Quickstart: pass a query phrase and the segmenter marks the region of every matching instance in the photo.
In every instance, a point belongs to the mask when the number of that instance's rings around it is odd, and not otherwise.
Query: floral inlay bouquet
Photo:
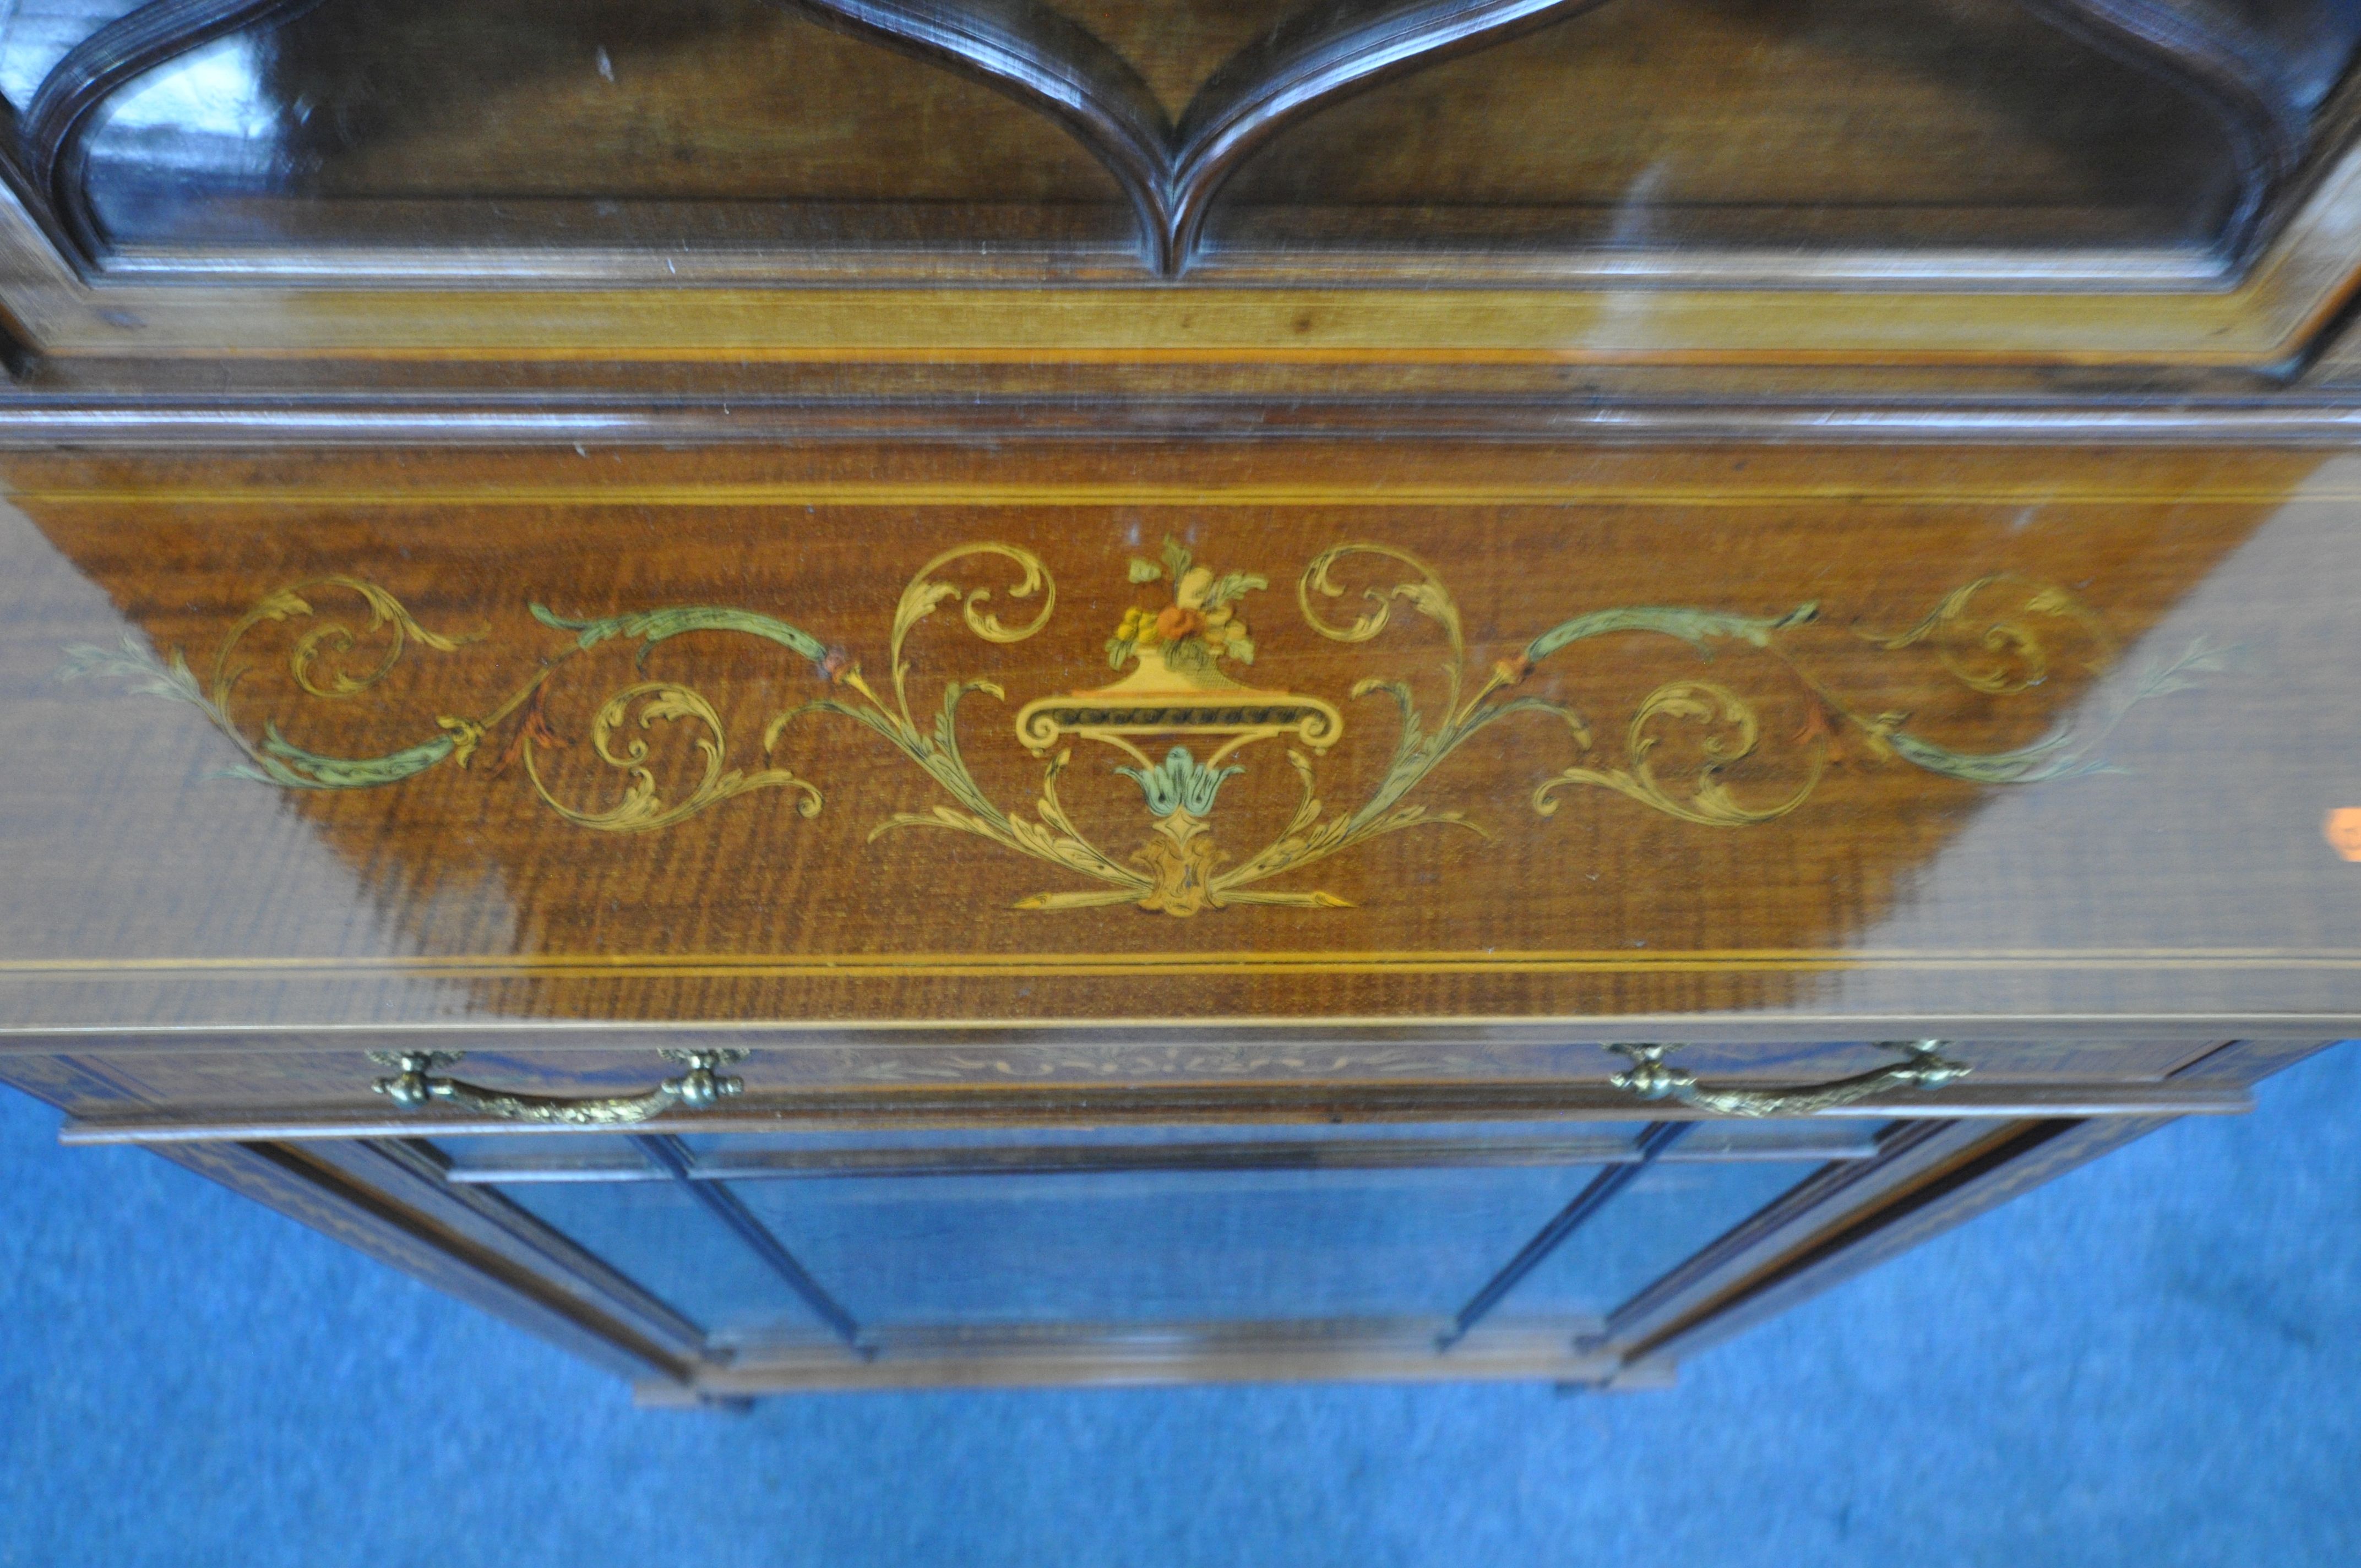
[[[1134,586],[1166,580],[1172,585],[1172,603],[1158,608],[1129,607],[1106,645],[1110,665],[1118,671],[1137,658],[1144,668],[1156,663],[1177,674],[1202,677],[1215,674],[1217,660],[1253,663],[1256,644],[1235,606],[1246,592],[1268,588],[1267,577],[1237,572],[1220,574],[1194,563],[1193,554],[1168,534],[1161,551],[1161,564],[1143,557],[1131,557],[1127,576]]]

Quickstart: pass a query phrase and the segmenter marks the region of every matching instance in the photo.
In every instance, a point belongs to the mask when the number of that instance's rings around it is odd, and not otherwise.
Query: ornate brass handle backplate
[[[1905,1060],[1811,1088],[1762,1091],[1708,1088],[1698,1083],[1692,1073],[1664,1064],[1664,1056],[1676,1045],[1616,1044],[1608,1048],[1631,1059],[1634,1066],[1609,1080],[1614,1087],[1649,1101],[1671,1100],[1720,1114],[1754,1117],[1806,1115],[1848,1104],[1894,1088],[1936,1089],[1966,1075],[1971,1068],[1941,1056],[1942,1041],[1882,1042],[1883,1047],[1905,1052]]]
[[[397,1076],[377,1080],[372,1088],[405,1110],[417,1110],[436,1100],[484,1116],[516,1122],[597,1126],[629,1124],[645,1121],[676,1104],[692,1111],[704,1110],[742,1091],[743,1080],[718,1070],[746,1055],[741,1050],[665,1050],[660,1054],[685,1066],[688,1070],[640,1094],[584,1099],[566,1099],[511,1093],[434,1075],[435,1069],[461,1060],[464,1052],[370,1052],[371,1060],[397,1069]]]

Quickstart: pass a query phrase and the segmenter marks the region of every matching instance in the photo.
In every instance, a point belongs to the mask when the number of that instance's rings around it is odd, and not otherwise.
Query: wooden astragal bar
[[[65,1109],[69,1143],[137,1142],[617,1368],[660,1402],[822,1387],[1353,1376],[1661,1383],[1682,1355],[2178,1115],[2240,1113],[2254,1080],[2361,1025],[2361,784],[2349,674],[2361,662],[2361,399],[2343,320],[2361,264],[2361,152],[2346,71],[2361,33],[2329,6],[1967,0],[1926,16],[1857,3],[1275,6],[893,4],[314,6],[163,0],[0,30],[0,91],[13,103],[0,253],[13,379],[0,400],[0,692],[12,769],[0,806],[0,1078]]]

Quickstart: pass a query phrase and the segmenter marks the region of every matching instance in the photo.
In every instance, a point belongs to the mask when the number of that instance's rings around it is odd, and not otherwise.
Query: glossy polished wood
[[[941,28],[1004,40],[1001,87],[1104,103],[1083,117],[1151,216],[1145,250],[1196,281],[1152,290],[1123,251],[1120,186],[1052,122],[971,81],[754,5],[719,1],[652,23],[630,9],[464,11],[423,0],[281,16],[278,7],[170,0],[91,27],[27,106],[18,189],[0,212],[0,280],[20,358],[89,413],[98,395],[170,403],[181,378],[321,397],[439,376],[443,396],[700,398],[745,396],[748,377],[789,398],[1139,397],[1690,398],[2034,396],[2137,409],[2160,387],[2261,395],[2299,371],[2352,291],[2356,115],[2345,23],[2303,5],[2255,15],[2150,1],[2044,6],[2106,46],[2087,51],[2012,3],[1965,0],[1933,20],[1863,0],[1821,0],[1791,18],[1710,5],[1695,14],[1456,5],[1362,8],[1318,25],[1252,5],[974,13],[944,7]],[[132,179],[145,152],[248,134],[166,119],[117,144],[82,136],[176,49],[252,21],[272,42],[247,119],[291,140],[247,148],[226,186],[166,158],[148,183],[194,226],[99,247],[77,164],[86,152]],[[1553,16],[1543,30],[1455,59],[1455,50]]]
[[[1632,1037],[1875,1039],[1910,1031],[1985,1039],[2185,1040],[2350,1028],[2357,955],[2338,945],[2361,889],[2323,828],[2350,785],[2350,736],[2311,717],[2337,710],[2350,631],[2349,469],[2340,459],[2266,454],[1298,449],[920,450],[17,459],[5,665],[16,732],[43,737],[8,807],[16,872],[4,986],[16,1038],[85,1030],[226,1039],[421,1028],[573,1031],[720,1026],[812,1047],[788,1076],[1093,1071],[1053,1036],[1137,1020],[1129,1072],[1190,1070],[1158,1036],[1199,1019],[1233,1041],[1216,1072],[1316,1070],[1285,1036],[1360,1041],[1344,1073],[1602,1074],[1615,1065],[1591,1043],[1578,1069],[1554,1042]],[[1470,822],[1387,834],[1257,890],[1331,894],[1346,907],[1024,909],[1026,897],[1104,886],[962,833],[878,825],[946,802],[924,771],[861,724],[816,713],[761,749],[769,718],[845,689],[774,641],[714,631],[587,651],[481,741],[478,761],[375,788],[308,792],[210,775],[242,760],[196,709],[59,673],[71,644],[182,650],[201,672],[247,609],[287,586],[342,576],[381,585],[452,651],[412,646],[368,695],[321,702],[293,689],[284,663],[315,620],[261,623],[229,715],[243,733],[363,757],[445,734],[437,716],[485,714],[575,637],[534,621],[529,601],[577,619],[693,604],[737,607],[792,622],[882,682],[895,597],[929,557],[972,541],[1036,552],[1055,581],[1055,610],[1036,637],[995,645],[936,614],[909,644],[916,712],[931,712],[946,679],[999,682],[961,707],[961,751],[992,801],[1028,817],[1043,770],[1009,725],[1026,701],[1108,685],[1107,635],[1158,587],[1126,583],[1126,561],[1171,533],[1213,568],[1266,576],[1241,609],[1259,645],[1251,680],[1336,705],[1345,737],[1309,761],[1338,814],[1370,795],[1394,742],[1385,699],[1348,695],[1365,678],[1409,679],[1433,725],[1445,647],[1410,610],[1370,642],[1323,640],[1291,602],[1318,550],[1366,540],[1429,562],[1462,609],[1472,685],[1553,623],[1634,604],[1774,618],[1817,604],[1770,649],[1631,632],[1549,655],[1512,689],[1583,715],[1588,747],[1546,712],[1488,727],[1404,798]],[[566,821],[522,774],[519,724],[569,743],[536,753],[551,800],[605,811],[628,780],[589,755],[591,712],[616,689],[653,679],[706,694],[729,768],[787,767],[824,798],[785,785],[731,797],[656,832],[604,832]],[[2017,617],[2049,662],[2023,691],[1977,691],[1926,643],[1883,648],[1961,586],[1998,574],[2061,589],[2081,610]],[[2116,770],[2019,784],[1967,783],[1908,764],[1846,716],[1907,715],[1902,732],[1978,754],[2113,725],[2081,761]],[[1798,802],[1770,821],[1695,823],[1606,787],[1566,785],[1540,817],[1533,791],[1573,763],[1613,773],[1651,748],[1675,796],[1710,776],[1748,809]],[[1060,791],[1087,837],[1120,860],[1154,840],[1120,752],[1078,740]],[[1233,865],[1284,823],[1298,787],[1280,741],[1242,751],[1212,820]],[[1632,718],[1664,684],[1701,680],[1755,707],[1760,743],[1744,758],[1697,751],[1713,728]],[[646,727],[665,802],[699,775],[694,723]],[[1016,625],[1006,561],[959,578]],[[2176,688],[2118,706],[2192,648],[2215,651]],[[1961,668],[2016,655],[1959,624]],[[1393,583],[1378,558],[1330,615]],[[972,1039],[910,1051],[911,1028]],[[336,665],[374,664],[383,633]]]
[[[70,1142],[143,1144],[614,1367],[672,1404],[807,1388],[1329,1376],[1549,1376],[1593,1387],[1655,1386],[1695,1348],[2176,1115],[2240,1113],[2257,1079],[2361,1022],[2361,773],[2347,687],[2361,652],[2350,299],[2361,265],[2361,89],[2344,83],[2355,27],[2329,7],[2154,0],[1284,5],[708,0],[674,7],[170,0],[0,48],[10,86],[43,72],[0,192],[0,706],[12,766],[0,803],[0,1079],[66,1110]],[[1780,1137],[1714,1150],[1702,1120],[1752,1112]]]

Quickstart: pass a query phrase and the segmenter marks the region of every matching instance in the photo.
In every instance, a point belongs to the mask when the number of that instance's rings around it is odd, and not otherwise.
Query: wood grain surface
[[[2350,464],[2299,455],[1301,447],[56,456],[13,460],[1,680],[20,773],[4,808],[11,869],[0,1005],[18,1038],[80,1031],[690,1026],[815,1032],[848,1045],[878,1026],[1310,1026],[1384,1038],[1605,1038],[1622,1029],[1870,1039],[1911,1023],[1978,1038],[2159,1037],[2334,1029],[2354,1015],[2356,871],[2325,839],[2326,813],[2361,799],[2344,686],[2353,651]],[[1038,826],[1044,766],[1011,724],[1026,702],[1113,685],[1107,645],[1129,610],[1175,608],[1173,582],[1126,580],[1170,539],[1213,571],[1267,577],[1234,602],[1256,658],[1217,663],[1254,689],[1333,704],[1344,732],[1323,750],[1291,736],[1245,744],[1195,835],[1215,880],[1284,836],[1309,767],[1323,824],[1381,798],[1400,737],[1399,707],[1363,681],[1407,681],[1425,738],[1444,727],[1448,639],[1413,598],[1362,598],[1421,578],[1399,558],[1348,556],[1312,608],[1336,628],[1384,603],[1393,620],[1362,642],[1319,635],[1297,600],[1305,566],[1332,545],[1378,544],[1427,565],[1464,623],[1463,695],[1531,705],[1476,731],[1385,805],[1464,819],[1403,827],[1231,891],[1307,901],[1148,909],[1139,890],[954,827],[880,825],[970,805],[883,728],[824,710],[766,724],[821,698],[861,708],[850,670],[894,708],[888,641],[904,587],[940,553],[980,542],[1033,555],[1056,587],[1046,624],[1020,641],[972,635],[953,598],[914,624],[904,658],[922,752],[948,682],[993,681],[959,706],[958,754],[978,800]],[[1140,735],[1145,758],[1071,736],[1057,788],[1071,830],[1128,875],[1152,876],[1160,836],[1142,773],[1184,744],[1202,765],[1231,731]],[[595,756],[597,710],[631,686],[687,688],[710,708],[619,726],[609,749],[642,742],[657,816],[691,801],[704,774],[792,773],[643,832],[580,824],[627,801],[631,773]],[[77,647],[186,659],[201,686],[242,616],[302,584],[310,610],[255,622],[234,649],[226,726],[119,673],[60,679]],[[471,753],[371,787],[300,788],[224,774],[271,755],[371,759],[457,738],[480,722]],[[818,658],[742,629],[597,642],[555,624],[690,605],[748,611],[807,633]],[[1525,661],[1548,628],[1631,607],[1750,620],[1745,635],[1622,629]],[[1015,629],[1038,613],[1010,558],[983,555],[936,570]],[[339,696],[390,647],[364,601],[327,579],[375,585],[447,652],[412,636],[379,683]],[[2021,783],[1955,774],[1942,758],[2033,757]],[[1095,892],[1098,907],[1026,907]]]

